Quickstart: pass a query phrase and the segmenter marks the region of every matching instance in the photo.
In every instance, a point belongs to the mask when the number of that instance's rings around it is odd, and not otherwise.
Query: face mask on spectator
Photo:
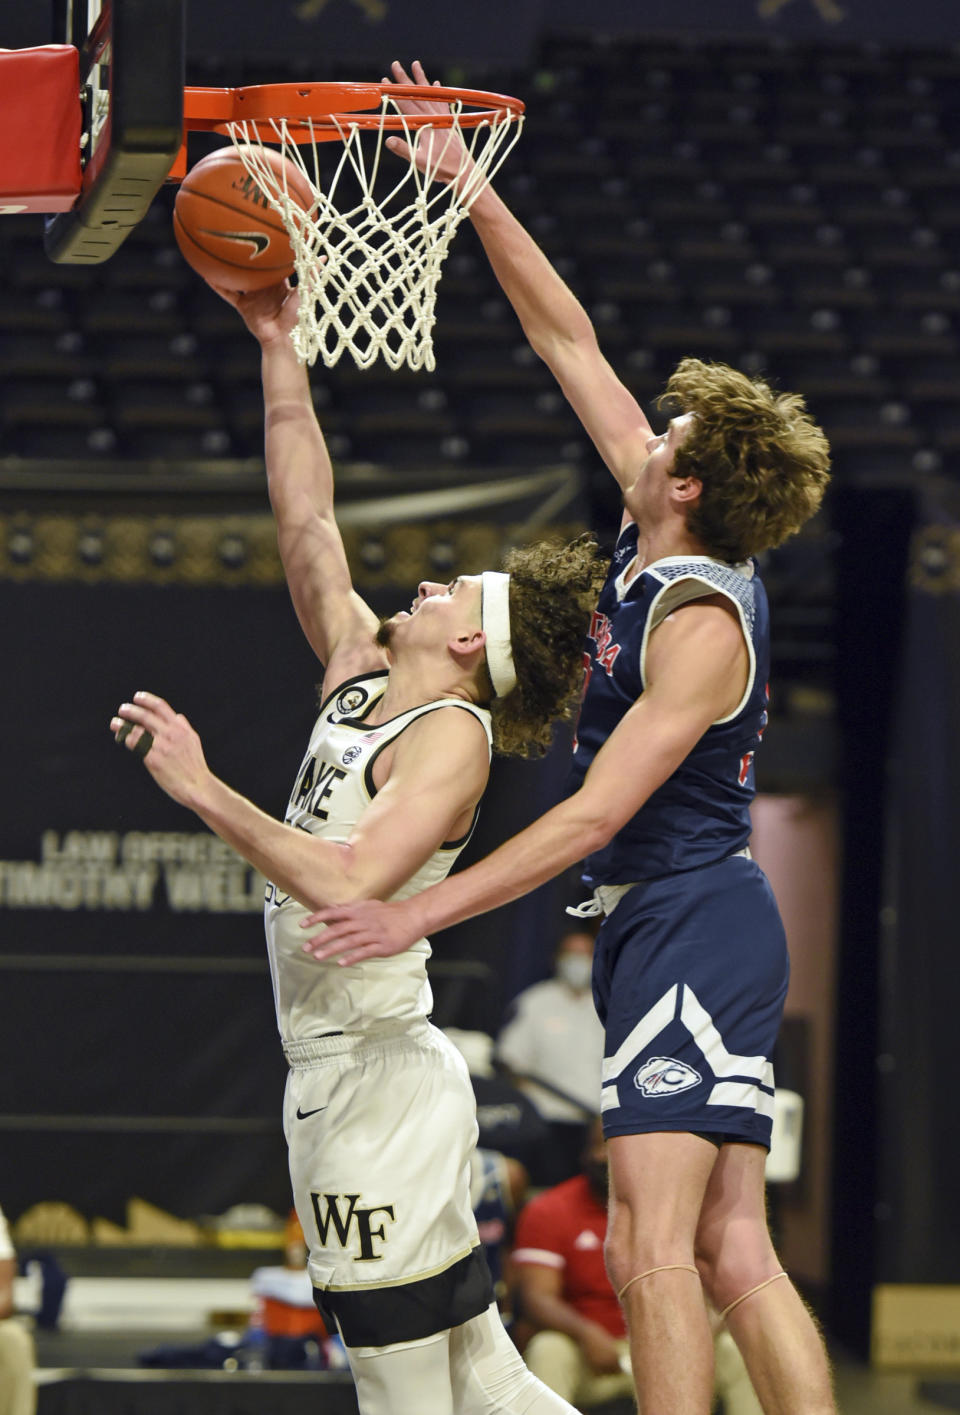
[[[566,953],[559,956],[556,966],[557,976],[575,991],[583,990],[590,986],[592,971],[592,959],[584,954],[574,953]]]

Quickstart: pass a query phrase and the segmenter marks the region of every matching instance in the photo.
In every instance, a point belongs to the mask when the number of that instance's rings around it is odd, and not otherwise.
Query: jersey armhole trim
[[[481,714],[486,711],[473,705],[453,699],[446,699],[411,710],[410,720],[375,748],[364,767],[363,784],[370,802],[379,793],[373,780],[373,767],[381,752],[395,741],[413,722],[435,711],[447,707],[457,707],[469,712],[484,730],[487,740],[489,761],[492,755],[491,731],[488,723]],[[479,816],[480,801],[475,806],[469,829],[465,835],[454,841],[442,842],[436,849],[444,851],[460,849],[468,842],[474,830]]]

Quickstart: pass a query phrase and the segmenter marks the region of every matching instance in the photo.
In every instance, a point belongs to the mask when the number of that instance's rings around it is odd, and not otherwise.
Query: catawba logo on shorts
[[[652,1097],[672,1095],[689,1089],[701,1083],[702,1077],[694,1068],[676,1059],[667,1057],[655,1057],[649,1059],[637,1072],[634,1078],[634,1084],[644,1095]]]

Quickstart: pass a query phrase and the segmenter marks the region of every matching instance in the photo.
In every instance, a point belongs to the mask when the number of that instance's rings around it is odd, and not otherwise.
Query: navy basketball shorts
[[[699,1132],[717,1139],[770,1145],[773,1109],[773,1053],[790,975],[785,934],[769,883],[754,861],[737,856],[706,867],[637,884],[627,892],[603,924],[597,940],[593,977],[595,1003],[606,1033],[601,1106],[605,1136],[663,1131]]]

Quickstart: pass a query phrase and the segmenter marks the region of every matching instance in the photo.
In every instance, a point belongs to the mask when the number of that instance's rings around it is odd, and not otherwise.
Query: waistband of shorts
[[[596,887],[593,892],[593,898],[599,907],[598,911],[609,917],[622,899],[628,892],[644,881],[636,881],[628,883],[613,885],[601,885]],[[743,858],[752,859],[752,855],[749,847],[744,848],[724,858],[726,859]]]
[[[302,1069],[332,1057],[388,1049],[410,1041],[420,1042],[433,1030],[427,1021],[384,1023],[364,1032],[338,1032],[305,1039],[283,1042],[283,1052],[290,1069]]]

